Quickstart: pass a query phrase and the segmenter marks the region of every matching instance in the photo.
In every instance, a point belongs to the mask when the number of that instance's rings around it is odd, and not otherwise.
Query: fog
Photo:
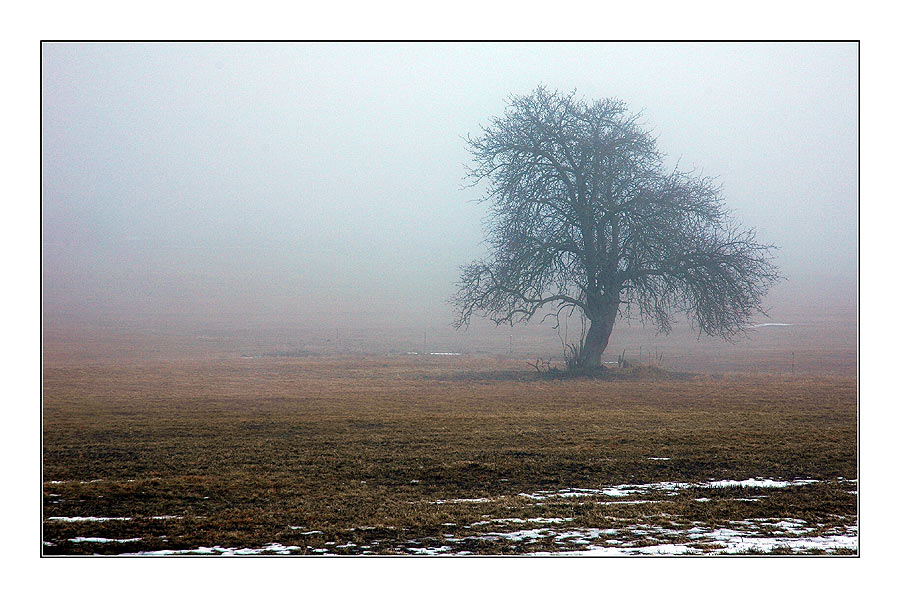
[[[773,289],[766,301],[770,313],[854,313],[857,289],[858,225],[858,45],[854,44],[546,44],[47,44],[42,47],[42,285],[44,322],[143,323],[162,326],[448,327],[454,316],[449,301],[461,265],[484,254],[482,187],[463,188],[467,151],[463,138],[503,110],[508,95],[527,93],[542,84],[587,98],[618,97],[641,114],[671,162],[718,177],[734,215],[763,241],[778,245],[777,262],[786,280]]]

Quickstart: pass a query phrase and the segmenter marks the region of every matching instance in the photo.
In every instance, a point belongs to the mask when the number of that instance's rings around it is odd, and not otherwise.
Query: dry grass
[[[494,519],[565,518],[569,527],[618,528],[622,537],[636,538],[630,524],[661,522],[676,531],[701,521],[709,525],[754,518],[797,518],[816,526],[856,522],[856,498],[838,478],[856,479],[856,379],[840,376],[731,375],[674,380],[543,380],[522,361],[483,358],[406,356],[231,359],[141,363],[45,366],[43,412],[45,554],[113,553],[205,547],[261,547],[277,541],[302,553],[404,553],[418,546],[441,546],[456,538],[455,551],[511,553],[572,548],[547,538],[530,541],[460,539],[466,526]],[[677,496],[647,495],[663,502],[617,505],[596,500],[557,498],[538,502],[519,495],[541,490],[669,481],[692,482],[752,477],[823,480],[821,484],[760,492],[752,489],[688,489]],[[64,522],[49,517],[128,517],[124,520]],[[125,543],[71,542],[78,536],[137,540]],[[486,497],[489,502],[437,502]],[[488,524],[481,531],[511,527]]]

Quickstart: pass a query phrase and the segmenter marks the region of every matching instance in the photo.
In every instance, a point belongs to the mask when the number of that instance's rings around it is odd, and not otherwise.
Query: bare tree
[[[676,314],[685,314],[702,334],[733,338],[761,308],[761,299],[779,276],[770,259],[773,247],[756,243],[754,230],[742,230],[725,209],[720,188],[712,179],[677,169],[667,172],[655,140],[619,100],[605,99],[591,103],[540,87],[529,95],[510,97],[506,112],[482,129],[482,135],[466,139],[475,161],[468,173],[473,185],[485,179],[490,183],[483,200],[492,204],[487,223],[490,257],[464,266],[453,301],[458,311],[456,327],[468,325],[473,313],[485,313],[497,324],[522,322],[540,313],[558,317],[565,309],[580,309],[590,325],[569,366],[588,369],[599,367],[617,316],[636,317],[668,334]]]

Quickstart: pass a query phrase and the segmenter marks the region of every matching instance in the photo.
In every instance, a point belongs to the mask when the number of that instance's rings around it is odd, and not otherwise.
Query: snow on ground
[[[818,528],[801,519],[751,519],[731,522],[727,527],[710,527],[696,521],[690,529],[672,529],[657,525],[634,524],[619,528],[591,528],[557,529],[549,527],[488,532],[463,536],[446,535],[439,545],[427,546],[427,538],[400,549],[409,555],[471,554],[467,551],[456,551],[455,547],[463,542],[486,541],[532,542],[538,540],[551,540],[560,547],[558,551],[538,551],[532,555],[590,556],[671,555],[707,555],[753,553],[769,553],[774,550],[787,548],[796,551],[820,550],[830,552],[841,549],[858,550],[858,527],[854,525],[827,529]],[[274,543],[258,548],[213,546],[181,550],[163,550],[129,553],[123,556],[295,554],[299,552],[334,555],[333,549],[362,548],[368,550],[371,546],[358,546],[352,542],[339,545],[329,541],[330,548],[290,546]],[[571,518],[506,518],[474,523],[469,528],[489,524],[566,523]],[[141,539],[80,538],[70,540],[74,542],[133,542]]]
[[[95,479],[93,480],[82,481],[62,480],[53,480],[49,481],[49,484],[57,485],[60,484],[76,483],[85,484],[90,484],[104,481],[101,479]]]
[[[789,481],[766,479],[761,479],[750,478],[750,479],[741,481],[729,480],[725,480],[710,482],[700,485],[699,487],[717,488],[734,487],[757,488],[784,488],[790,486],[795,486],[811,484],[820,482],[817,480],[799,480]]]
[[[777,549],[834,551],[841,549],[858,550],[858,534],[855,526],[819,529],[800,519],[755,519],[733,522],[727,527],[708,528],[696,526],[689,530],[637,524],[618,529],[561,529],[549,527],[492,531],[463,537],[446,536],[445,542],[457,543],[468,541],[494,541],[527,542],[550,539],[561,546],[559,552],[537,554],[646,555],[723,554],[761,552],[767,553]],[[776,489],[820,483],[812,479],[779,480],[768,478],[750,478],[743,480],[713,480],[695,483],[679,482],[660,482],[644,484],[626,484],[597,488],[566,488],[559,490],[542,490],[518,495],[539,502],[557,498],[590,497],[630,498],[653,492],[663,492],[674,497],[683,489],[761,488]],[[487,525],[559,524],[573,519],[551,518],[505,518],[478,522],[465,527],[469,529]],[[600,504],[637,504],[662,501],[638,500],[614,500]],[[584,545],[583,549],[568,552],[563,546]],[[755,496],[736,500],[753,502],[767,497]],[[483,502],[488,499],[458,499],[453,502]],[[431,554],[417,546],[415,554]],[[714,499],[701,497],[694,500],[706,502]]]
[[[557,551],[542,551],[530,553],[534,555],[590,556],[677,555],[764,553],[787,548],[796,551],[820,550],[831,552],[840,549],[858,550],[858,529],[855,525],[822,530],[801,519],[751,519],[731,522],[727,527],[710,527],[696,521],[690,529],[671,529],[657,525],[634,524],[619,528],[591,528],[557,529],[549,527],[489,532],[464,536],[446,535],[439,545],[427,546],[427,539],[401,549],[411,555],[471,554],[467,551],[458,551],[454,548],[462,542],[487,541],[531,542],[537,540],[551,540],[561,548]],[[274,543],[258,548],[216,546],[182,550],[161,550],[130,553],[124,556],[295,554],[299,552],[334,555],[333,549],[359,548],[368,550],[371,546],[358,546],[352,542],[339,545],[330,541],[331,548],[315,548],[285,545]],[[467,528],[490,524],[565,523],[571,518],[506,518],[474,523]],[[118,539],[78,537],[71,542],[134,542],[142,538]]]
[[[159,556],[182,555],[221,555],[225,556],[244,555],[275,554],[290,554],[295,551],[304,550],[304,547],[296,546],[285,546],[279,543],[272,543],[260,548],[224,548],[220,546],[210,547],[199,547],[195,549],[146,551],[122,554],[121,556]],[[326,552],[326,549],[318,549],[322,552]]]
[[[75,522],[92,522],[115,521],[127,521],[133,519],[130,517],[104,517],[82,516],[78,516],[66,517],[59,516],[55,517],[46,518],[50,521]]]
[[[52,517],[47,517],[47,521],[56,521],[72,523],[75,522],[94,522],[117,521],[129,521],[133,519],[132,517],[114,517],[92,516],[54,516]],[[153,516],[149,519],[159,520],[180,519],[184,518],[182,516],[170,515],[164,515],[160,516]]]
[[[604,546],[592,546],[584,550],[569,551],[556,553],[540,552],[534,554],[534,556],[563,555],[566,556],[620,556],[643,555],[672,555],[695,554],[696,550],[683,545],[664,544],[654,546],[634,547]]]
[[[697,483],[673,482],[660,482],[644,484],[626,484],[615,486],[599,488],[568,488],[560,490],[538,491],[531,493],[523,493],[519,495],[538,501],[554,498],[564,498],[603,495],[611,497],[626,497],[634,494],[661,491],[674,495],[680,490],[690,488],[724,488],[733,487],[756,488],[780,488],[817,483],[819,480],[797,480],[791,481],[752,478],[745,480],[722,480]]]
[[[472,523],[471,526],[479,526],[493,524],[506,524],[511,523],[515,524],[530,523],[560,523],[568,521],[572,521],[572,518],[561,518],[557,517],[551,518],[543,518],[542,517],[525,519],[517,518],[510,518],[494,519]],[[443,525],[456,525],[454,524],[445,524]]]
[[[689,530],[673,522],[671,527],[631,523],[615,529],[585,528],[566,529],[565,525],[574,519],[559,517],[510,517],[480,521],[459,528],[469,530],[458,535],[445,534],[441,541],[434,538],[412,541],[400,551],[413,555],[468,554],[456,550],[462,542],[489,542],[504,541],[528,544],[539,539],[544,549],[549,541],[559,546],[559,550],[531,553],[541,555],[669,555],[764,553],[786,549],[797,551],[819,550],[830,552],[843,549],[858,550],[858,529],[856,525],[821,528],[800,519],[747,519],[713,527],[695,521]],[[757,488],[776,489],[820,483],[811,479],[779,480],[768,478],[751,478],[744,480],[712,480],[704,482],[659,482],[644,484],[626,484],[596,488],[566,488],[558,490],[542,490],[518,495],[540,503],[549,499],[593,496],[630,499],[605,501],[599,504],[637,504],[662,501],[641,499],[641,495],[659,491],[674,497],[683,489]],[[335,554],[334,549],[362,549],[365,555],[370,547],[348,543],[327,542],[325,548],[290,546],[274,543],[259,548],[214,546],[182,550],[163,550],[132,553],[139,555],[243,555],[313,553]],[[49,517],[51,521],[76,522],[97,522],[132,519],[128,517]],[[97,537],[77,537],[70,542],[135,542],[142,538],[116,539]],[[489,502],[490,497],[437,500],[430,504]],[[318,529],[299,532],[303,535],[323,534]],[[732,500],[756,501],[766,496],[757,496]],[[700,496],[696,501],[705,502],[715,499]],[[180,516],[156,516],[155,519],[168,519]],[[850,484],[857,480],[839,480]],[[295,530],[303,529],[299,526],[289,527]]]
[[[102,482],[115,483],[134,483],[138,481],[136,479],[118,480],[114,480],[94,479],[92,480],[51,480],[45,483],[54,485],[65,484],[90,484]],[[159,480],[162,478],[156,477],[152,477],[144,479],[148,480]]]
[[[432,548],[417,548],[415,547],[407,549],[410,554],[419,555],[435,555],[450,552],[452,551],[452,546],[443,546]]]
[[[759,552],[768,553],[776,549],[787,548],[796,551],[816,550],[833,551],[840,549],[858,550],[858,533],[856,525],[819,533],[805,521],[794,519],[756,519],[732,522],[730,527],[711,528],[699,525],[686,530],[670,529],[664,527],[638,524],[619,529],[580,528],[571,530],[558,530],[549,528],[527,529],[508,532],[493,532],[461,538],[447,538],[449,542],[506,540],[513,542],[524,542],[548,538],[561,545],[583,545],[581,549],[549,552],[545,551],[532,553],[536,555],[592,555],[596,556],[645,555],[726,554]],[[623,536],[625,541],[608,536]]]
[[[83,542],[100,543],[123,543],[141,541],[143,538],[114,539],[98,537],[78,537],[69,539],[67,541],[79,543]]]
[[[694,540],[711,541],[723,547],[714,549],[711,553],[769,552],[780,547],[786,547],[795,550],[813,550],[818,549],[829,551],[840,549],[858,550],[858,527],[849,525],[842,533],[829,533],[822,535],[804,535],[815,533],[815,528],[808,526],[805,521],[788,519],[783,521],[757,520],[734,522],[731,528],[704,529],[689,535]]]

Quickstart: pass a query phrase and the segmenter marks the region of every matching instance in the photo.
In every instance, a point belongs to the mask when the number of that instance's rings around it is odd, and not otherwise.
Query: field
[[[109,334],[73,344],[69,335],[45,333],[43,395],[43,554],[408,554],[857,554],[857,392],[854,350],[838,344],[832,354],[815,354],[780,342],[777,357],[753,360],[753,345],[719,353],[734,366],[685,375],[647,369],[633,380],[550,379],[539,375],[523,356],[335,353],[308,355],[281,349],[257,354],[249,349],[177,351],[168,345],[161,355]],[[784,356],[793,350],[819,369],[791,374]],[[774,355],[762,344],[757,355]]]

